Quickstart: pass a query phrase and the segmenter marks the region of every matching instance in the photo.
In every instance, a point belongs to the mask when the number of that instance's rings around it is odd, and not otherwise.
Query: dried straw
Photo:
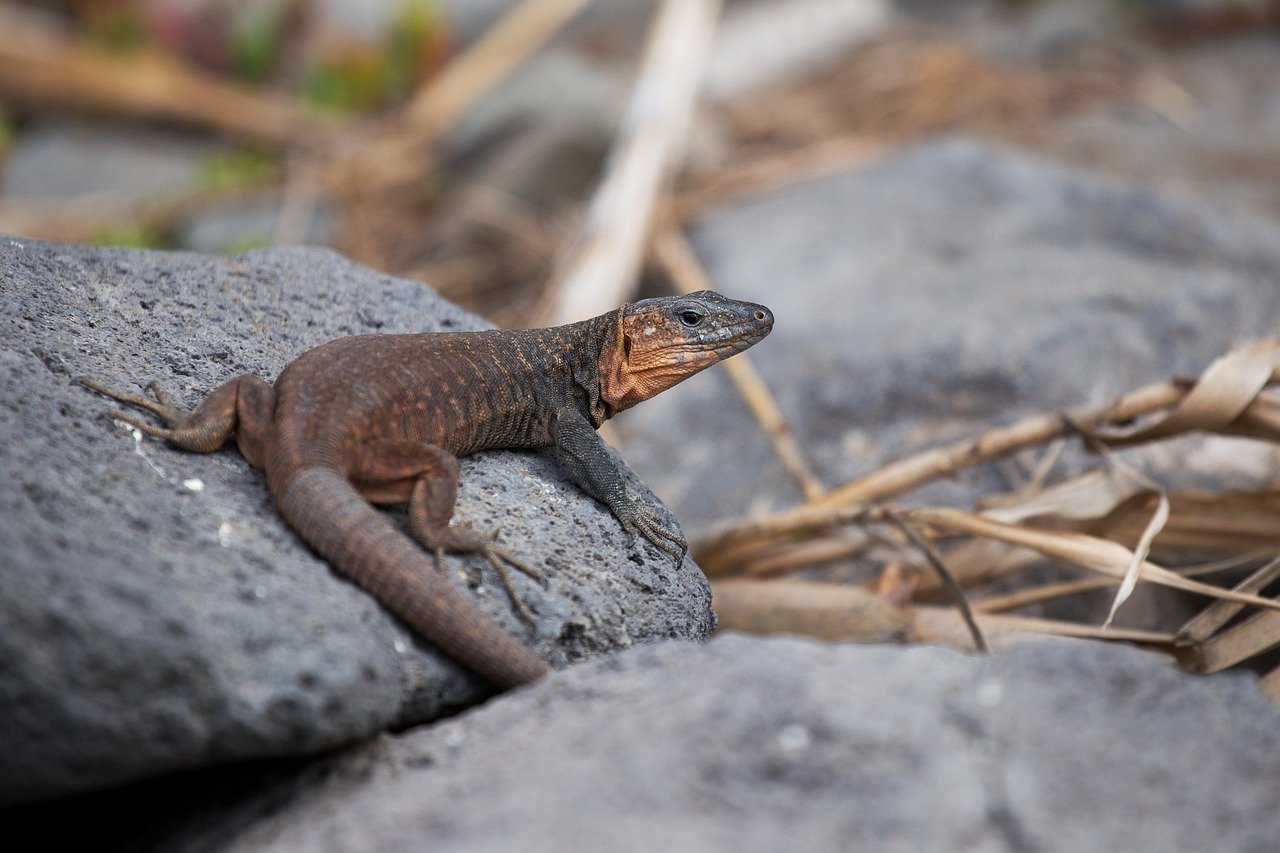
[[[568,323],[609,311],[628,299],[645,256],[650,229],[659,198],[674,172],[693,111],[721,0],[664,0],[655,20],[637,82],[603,180],[588,208],[581,236],[569,251],[539,313],[547,326]]]
[[[95,113],[176,122],[206,128],[247,140],[283,146],[336,132],[336,123],[304,111],[295,102],[280,96],[262,93],[187,66],[165,55],[143,50],[120,56],[99,52],[65,35],[52,18],[29,10],[0,5],[0,95],[44,108],[54,105]]]

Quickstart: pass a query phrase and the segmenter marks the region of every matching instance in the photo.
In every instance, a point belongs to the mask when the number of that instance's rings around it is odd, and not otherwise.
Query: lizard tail
[[[369,593],[386,608],[454,660],[503,690],[536,680],[550,671],[548,664],[503,629],[441,575],[426,554],[359,495],[342,474],[328,467],[310,467],[293,475],[278,502],[282,514],[299,535],[339,572]]]

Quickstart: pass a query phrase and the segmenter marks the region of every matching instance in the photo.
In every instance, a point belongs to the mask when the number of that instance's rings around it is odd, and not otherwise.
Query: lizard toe
[[[646,512],[633,520],[634,532],[642,536],[652,545],[673,558],[677,567],[681,566],[688,547],[687,543],[683,536],[668,526],[655,512]]]

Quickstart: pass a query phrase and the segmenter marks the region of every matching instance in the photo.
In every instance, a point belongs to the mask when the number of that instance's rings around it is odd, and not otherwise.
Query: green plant
[[[278,11],[258,8],[252,10],[241,17],[231,43],[231,59],[233,73],[238,77],[251,83],[261,83],[267,80],[277,63],[285,39],[285,17]]]
[[[339,46],[314,62],[302,82],[301,95],[306,102],[321,108],[341,112],[367,111],[382,108],[406,96],[424,73],[444,52],[447,41],[445,22],[434,0],[406,0],[399,7],[380,42],[375,45],[350,43]]]
[[[117,247],[148,249],[167,248],[168,242],[156,228],[140,223],[133,223],[120,226],[105,226],[90,238],[89,244],[102,247]]]
[[[279,175],[278,156],[273,152],[258,148],[243,148],[230,151],[218,151],[204,158],[197,166],[197,185],[202,193],[213,194],[249,188],[269,183]]]

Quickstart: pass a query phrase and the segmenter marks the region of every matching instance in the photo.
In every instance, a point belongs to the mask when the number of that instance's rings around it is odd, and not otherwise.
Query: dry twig
[[[868,165],[893,150],[889,142],[860,134],[833,139],[825,139],[796,149],[767,154],[746,162],[733,164],[732,168],[719,168],[704,176],[692,178],[691,185],[676,193],[672,206],[676,218],[682,222],[688,222],[709,211],[748,197],[770,193],[785,187],[848,169]]]
[[[713,584],[713,601],[722,629],[762,634],[801,634],[823,639],[862,642],[902,642],[940,644],[974,651],[973,639],[961,616],[952,609],[926,606],[901,607],[857,587],[789,579],[770,581],[721,581]],[[997,648],[1018,637],[1043,635],[1116,640],[1146,644],[1164,650],[1172,650],[1173,634],[1129,629],[1103,629],[1059,620],[977,613],[974,618],[984,636]]]
[[[1147,386],[1100,406],[1083,407],[1067,413],[1038,415],[984,432],[980,437],[923,452],[885,466],[832,491],[818,501],[784,513],[739,523],[700,544],[696,552],[700,565],[748,561],[753,548],[775,545],[782,537],[801,537],[839,525],[839,509],[863,506],[903,494],[933,480],[1072,434],[1079,429],[1097,431],[1112,424],[1119,425],[1176,407],[1198,384],[1175,381]],[[1218,423],[1217,430],[1231,434],[1243,434],[1280,440],[1280,431],[1275,428],[1276,403],[1261,395],[1261,387],[1250,403],[1230,420]],[[1255,358],[1252,352],[1236,360],[1236,352],[1223,357],[1243,366],[1253,375]],[[1273,363],[1267,382],[1280,380],[1280,373]],[[1280,360],[1280,347],[1268,351],[1270,356]],[[1238,404],[1237,394],[1228,398],[1232,408]]]
[[[989,650],[964,592],[932,543],[927,540],[904,514],[899,512],[891,512],[888,517],[902,532],[924,555],[950,593],[954,604],[971,634],[975,648],[984,653]]]
[[[1170,493],[1123,463],[1109,449],[1109,445],[1156,441],[1194,431],[1259,438],[1280,444],[1280,404],[1263,392],[1280,379],[1280,339],[1247,345],[1216,360],[1196,382],[1178,381],[1139,389],[1108,404],[1030,418],[888,465],[795,510],[739,524],[700,549],[698,558],[713,578],[718,597],[735,612],[723,619],[726,626],[868,638],[892,624],[897,638],[962,644],[952,633],[966,620],[936,609],[919,608],[891,623],[880,610],[886,605],[829,584],[720,580],[731,573],[751,576],[794,569],[854,554],[875,558],[868,526],[895,522],[936,567],[943,563],[960,584],[973,585],[1046,559],[1082,566],[1107,578],[1050,584],[978,602],[972,622],[986,632],[995,612],[1106,586],[1119,586],[1111,616],[1138,579],[1216,600],[1175,635],[1113,629],[1109,618],[1099,627],[1003,615],[996,630],[1126,640],[1175,649],[1184,665],[1199,672],[1213,672],[1242,663],[1280,645],[1280,600],[1258,594],[1280,575],[1280,559],[1229,589],[1191,578],[1280,549],[1280,492]],[[1041,460],[1028,489],[985,501],[981,513],[937,506],[895,510],[879,503],[939,477],[1075,434],[1104,455],[1108,467],[1047,485],[1053,455]],[[1154,553],[1184,557],[1193,553],[1233,555],[1235,560],[1171,571],[1151,560]],[[916,597],[946,585],[924,575],[912,582]],[[943,557],[931,540],[962,536],[963,542]],[[1280,698],[1279,668],[1264,679],[1264,689]],[[1232,623],[1246,605],[1262,611]]]
[[[651,225],[659,198],[676,165],[700,87],[703,66],[719,11],[720,0],[665,0],[656,17],[639,76],[604,178],[588,208],[581,238],[571,249],[545,300],[541,318],[551,326],[605,313],[627,299],[643,262]]]
[[[789,423],[783,417],[770,391],[747,354],[741,354],[723,364],[731,380],[773,445],[774,451],[784,469],[796,484],[806,500],[815,500],[823,494],[821,483],[804,460],[794,440]],[[714,289],[709,277],[679,227],[671,224],[656,235],[653,248],[655,258],[679,290],[686,293]]]
[[[291,100],[258,92],[186,66],[166,56],[147,51],[118,56],[99,52],[63,34],[56,25],[38,14],[0,6],[0,94],[43,107],[54,105],[91,112],[170,121],[203,127],[245,139],[279,145],[286,145],[334,132],[335,123],[306,112]]]

